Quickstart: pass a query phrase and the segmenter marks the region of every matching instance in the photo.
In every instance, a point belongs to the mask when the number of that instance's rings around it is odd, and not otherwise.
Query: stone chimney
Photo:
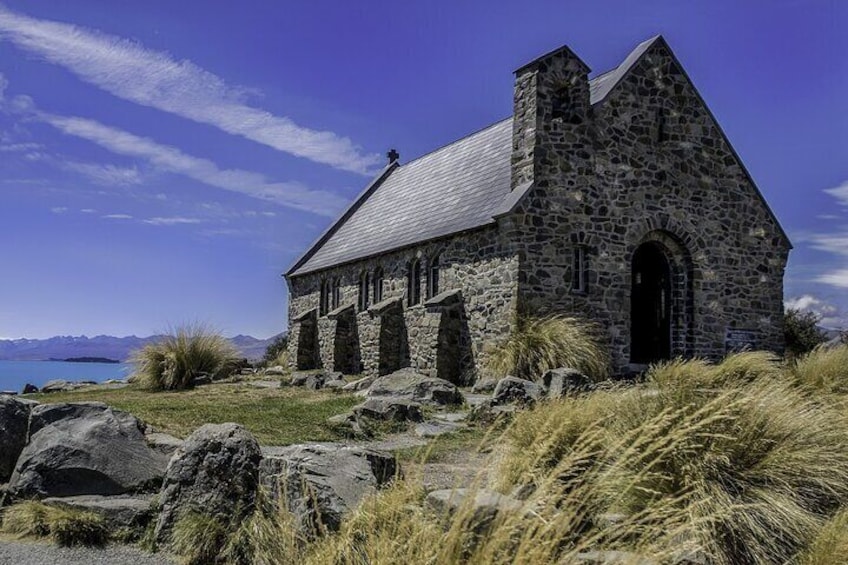
[[[399,153],[393,148],[392,147],[386,154],[389,164],[399,160]]]
[[[570,163],[575,155],[575,150],[589,142],[588,135],[590,111],[588,74],[590,70],[568,47],[564,46],[521,67],[515,71],[512,167],[512,189],[532,181],[538,186],[547,185],[556,177],[572,171],[578,163]]]

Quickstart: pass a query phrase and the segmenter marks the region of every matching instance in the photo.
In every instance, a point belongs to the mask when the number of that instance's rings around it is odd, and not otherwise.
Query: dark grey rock
[[[0,483],[6,483],[12,475],[17,461],[27,442],[27,437],[29,421],[32,405],[9,396],[0,396]]]
[[[502,405],[511,404],[530,405],[541,399],[544,393],[544,389],[538,384],[532,381],[517,378],[509,376],[500,380],[494,390],[492,400],[492,405]]]
[[[330,389],[334,390],[341,391],[346,384],[347,384],[345,380],[339,379],[329,380],[324,383],[323,388],[326,389]]]
[[[368,399],[363,403],[354,407],[351,411],[357,419],[362,418],[368,418],[377,420],[401,422],[407,421],[420,422],[424,419],[421,410],[421,405],[417,402],[401,398],[387,397],[375,397]]]
[[[148,495],[120,496],[87,495],[67,497],[51,497],[43,500],[44,504],[93,512],[103,517],[106,526],[109,531],[114,533],[121,529],[127,529],[137,531],[143,530],[151,520],[154,514],[152,506],[155,496],[149,493]]]
[[[279,450],[275,455],[264,458],[260,466],[260,481],[274,499],[283,501],[294,516],[297,526],[305,536],[314,537],[326,531],[337,531],[343,518],[359,504],[364,497],[389,483],[398,472],[396,460],[392,455],[364,448],[332,445],[304,444],[292,446]]]
[[[0,396],[17,396],[17,391],[9,390],[0,390]]]
[[[485,530],[497,516],[500,512],[513,512],[521,509],[522,503],[508,496],[492,491],[484,489],[472,489],[460,488],[437,490],[428,493],[426,500],[427,505],[432,509],[449,517],[454,515],[458,512],[470,511],[469,526],[477,532]]]
[[[103,403],[87,403],[38,405],[31,409],[29,441],[18,459],[14,473],[10,480],[9,491],[16,497],[72,496],[90,494],[115,495],[158,487],[168,463],[168,456],[148,446],[144,434],[146,425],[130,414],[110,408]]]
[[[305,381],[304,385],[307,389],[314,390],[318,390],[322,389],[327,381],[327,375],[323,373],[317,373],[308,376]]]
[[[161,509],[156,523],[155,538],[162,543],[168,540],[173,526],[182,511],[193,510],[217,518],[237,523],[251,512],[257,492],[259,467],[261,454],[258,442],[245,428],[235,423],[205,424],[188,437],[182,447],[175,453],[168,466],[162,485],[159,503]]]
[[[568,368],[557,368],[545,372],[542,381],[544,385],[548,390],[548,397],[552,399],[561,398],[570,394],[585,392],[592,390],[593,384],[590,378],[576,369]]]
[[[296,372],[292,373],[289,384],[292,386],[306,386],[308,380],[317,376],[323,377],[326,374],[322,371],[305,371],[303,372]]]
[[[430,438],[437,437],[449,433],[457,431],[466,427],[464,424],[442,421],[429,421],[418,423],[414,429],[414,434],[419,437]]]
[[[165,433],[147,430],[145,434],[145,439],[148,445],[153,449],[163,454],[169,458],[184,444],[183,440]]]
[[[418,373],[413,369],[405,368],[390,374],[376,379],[368,389],[367,396],[372,397],[388,396],[398,398],[404,398],[425,404],[442,405],[459,404],[463,402],[463,398],[456,386],[446,380],[434,377],[429,377]]]
[[[28,383],[23,387],[22,394],[30,394],[37,393],[39,392],[39,388],[34,385]]]

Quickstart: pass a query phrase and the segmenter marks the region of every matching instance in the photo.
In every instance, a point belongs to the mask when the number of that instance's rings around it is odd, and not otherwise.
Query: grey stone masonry
[[[639,45],[618,68],[589,80],[589,68],[565,46],[516,70],[513,117],[413,162],[415,174],[403,175],[405,165],[390,167],[288,273],[290,354],[295,368],[336,370],[348,374],[385,375],[405,366],[459,384],[471,384],[483,371],[488,353],[508,335],[518,315],[570,314],[596,321],[608,339],[614,371],[625,371],[662,359],[697,356],[716,359],[743,346],[782,352],[783,274],[791,244],[709,109],[664,40],[658,36]],[[414,201],[415,182],[422,182],[424,164],[433,171],[426,185],[430,203],[436,189],[444,192],[445,211],[460,231],[410,244],[410,234],[428,220],[405,206],[392,221],[392,229],[405,234],[402,247],[364,258],[336,236],[347,222],[355,222],[357,242],[382,229],[356,216],[361,206],[374,216],[381,203]],[[312,271],[298,269],[326,245],[332,245],[341,262]],[[478,195],[466,217],[454,194]],[[510,175],[502,173],[508,154]],[[481,220],[486,205],[491,219]]]

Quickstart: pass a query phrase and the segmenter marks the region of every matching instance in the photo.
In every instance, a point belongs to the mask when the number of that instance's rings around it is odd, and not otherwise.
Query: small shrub
[[[49,506],[40,502],[26,501],[12,506],[4,510],[2,528],[4,532],[24,537],[49,537],[60,546],[101,546],[108,540],[109,535],[101,517],[94,513],[73,509]]]
[[[600,345],[598,329],[593,324],[578,318],[555,315],[541,318],[522,317],[517,320],[514,330],[504,343],[492,351],[488,361],[488,370],[500,376],[511,375],[532,380],[540,378],[545,371],[560,367],[570,367],[578,370],[595,380],[602,380],[608,376],[609,368],[609,360],[606,350]]]
[[[786,349],[788,357],[796,357],[812,351],[816,347],[826,341],[826,335],[818,326],[821,317],[812,312],[804,312],[800,310],[791,308],[786,310],[784,317],[784,336],[786,344]]]
[[[148,345],[133,354],[131,360],[135,369],[134,380],[143,388],[150,390],[179,390],[191,388],[196,377],[206,373],[214,379],[226,377],[234,371],[240,361],[236,350],[225,338],[200,325],[187,325],[179,328],[171,334],[164,337],[160,342]]]
[[[176,554],[180,555],[185,565],[206,565],[220,562],[219,556],[226,545],[230,534],[229,525],[218,519],[196,511],[190,511],[182,514],[174,525],[171,540],[171,547]]]
[[[288,339],[288,333],[283,333],[276,336],[272,342],[266,349],[262,360],[265,365],[268,366],[276,365],[282,354],[283,354],[287,351]]]
[[[848,345],[840,345],[832,347],[818,347],[796,360],[792,368],[792,372],[798,383],[817,391],[828,393],[848,394]]]

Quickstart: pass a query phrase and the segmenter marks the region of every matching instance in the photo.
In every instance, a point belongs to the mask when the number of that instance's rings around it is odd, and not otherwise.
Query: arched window
[[[440,293],[439,286],[439,279],[440,273],[439,256],[435,255],[429,262],[427,274],[427,299],[432,298]]]
[[[327,314],[329,309],[329,282],[325,279],[321,281],[319,297],[319,315],[322,316]]]
[[[383,270],[381,267],[377,267],[374,272],[372,284],[373,286],[373,301],[375,304],[381,302],[383,298]]]
[[[359,311],[363,311],[367,309],[369,305],[369,274],[367,271],[363,271],[360,276],[359,285],[359,300],[358,307]]]
[[[421,267],[419,259],[414,259],[409,263],[408,282],[408,306],[412,306],[418,304],[421,300]]]
[[[332,309],[334,310],[339,307],[340,303],[341,295],[340,282],[340,278],[336,277],[333,281],[332,288]]]

